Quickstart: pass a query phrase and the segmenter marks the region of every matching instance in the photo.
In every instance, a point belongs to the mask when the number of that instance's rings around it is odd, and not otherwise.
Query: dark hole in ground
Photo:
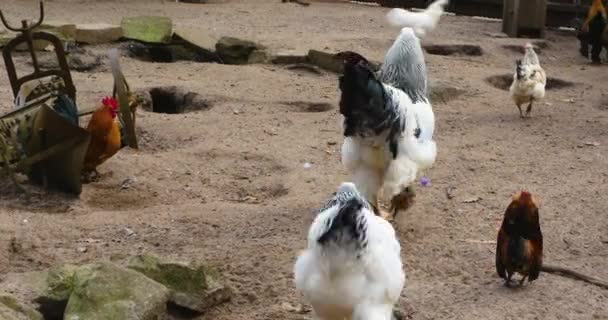
[[[159,87],[151,88],[149,91],[151,103],[144,103],[143,105],[147,110],[158,113],[177,114],[195,111],[205,110],[210,108],[210,103],[197,93],[188,91],[182,88],[173,86],[167,87]]]
[[[216,61],[218,59],[211,53],[205,52],[187,44],[187,43],[176,41],[170,44],[148,44],[132,41],[124,44],[122,48],[124,55],[143,61],[150,62],[170,63],[178,61],[212,62]]]
[[[486,78],[486,82],[492,86],[499,89],[504,90],[509,90],[510,87],[513,81],[513,74],[504,74],[502,75],[497,75]],[[548,77],[546,87],[547,90],[560,89],[570,87],[576,85],[573,83],[565,80],[554,78]]]
[[[40,297],[34,301],[39,305],[38,310],[43,316],[44,320],[63,320],[65,311],[68,301],[69,300],[55,300],[44,297]]]
[[[455,44],[450,45],[424,45],[423,47],[426,52],[430,54],[437,55],[442,55],[446,56],[455,55],[478,56],[483,55],[483,51],[481,47],[477,45],[473,45],[461,44],[462,45]]]
[[[327,103],[319,102],[292,101],[290,102],[284,102],[285,105],[291,106],[295,108],[299,112],[306,112],[313,113],[326,112],[334,108],[331,104]]]
[[[190,309],[185,307],[180,306],[171,301],[170,301],[168,302],[167,303],[167,311],[170,316],[175,319],[194,319],[202,315],[201,314],[201,313]]]

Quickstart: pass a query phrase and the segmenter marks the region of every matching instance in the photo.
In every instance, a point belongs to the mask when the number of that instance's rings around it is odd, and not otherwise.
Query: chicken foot
[[[522,118],[524,118],[524,114],[523,113],[520,105],[518,104],[516,105],[519,111],[521,119]]]
[[[400,211],[405,211],[409,209],[413,205],[415,197],[415,192],[412,186],[408,186],[402,190],[402,192],[396,195],[392,198],[389,210],[392,215],[393,220]]]
[[[530,117],[530,115],[532,108],[533,101],[531,100],[526,110],[525,116],[528,117]],[[520,111],[521,113],[521,110]]]

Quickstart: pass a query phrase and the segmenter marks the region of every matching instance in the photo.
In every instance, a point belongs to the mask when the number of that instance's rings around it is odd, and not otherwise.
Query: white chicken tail
[[[412,12],[404,9],[396,8],[391,10],[387,15],[387,20],[391,25],[403,28],[409,27],[413,29],[418,37],[423,37],[435,28],[441,16],[444,12],[444,7],[448,4],[449,0],[436,0],[422,12]]]
[[[523,64],[532,65],[540,65],[539,59],[531,43],[526,43],[524,47],[525,49],[525,53],[524,57],[522,61]]]
[[[437,148],[436,143],[432,140],[422,140],[411,138],[406,141],[407,154],[411,160],[412,160],[418,165],[419,169],[423,170],[432,167],[436,159],[437,152]]]

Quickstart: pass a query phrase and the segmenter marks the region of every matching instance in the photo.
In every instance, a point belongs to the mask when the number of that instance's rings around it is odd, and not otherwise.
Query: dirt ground
[[[339,160],[341,137],[337,75],[330,73],[314,74],[272,65],[234,66],[191,62],[149,63],[123,57],[123,69],[133,88],[167,85],[179,85],[209,98],[210,109],[174,115],[140,111],[137,116],[142,150],[124,149],[101,167],[102,181],[86,185],[79,199],[55,193],[46,194],[33,186],[34,200],[28,203],[7,180],[0,180],[0,274],[38,270],[62,263],[85,263],[101,259],[127,257],[144,252],[184,259],[198,259],[219,268],[236,292],[235,298],[199,319],[311,319],[311,314],[299,311],[303,302],[294,289],[292,269],[296,256],[305,245],[307,231],[315,211],[346,177]],[[525,39],[501,39],[490,35],[500,31],[501,22],[447,15],[424,43],[447,44],[454,43],[479,44],[484,50],[483,56],[445,56],[425,54],[431,79],[445,81],[465,89],[468,93],[446,103],[434,103],[439,157],[434,167],[424,174],[432,180],[431,187],[419,187],[416,205],[396,221],[408,279],[399,307],[414,319],[608,319],[608,291],[582,282],[547,274],[521,289],[504,288],[494,269],[494,241],[502,215],[513,193],[525,187],[542,200],[541,223],[545,241],[545,262],[564,266],[608,280],[608,221],[605,210],[608,199],[608,96],[601,96],[607,89],[608,67],[591,65],[579,56],[574,36],[550,30],[539,57],[549,76],[572,82],[573,86],[548,90],[545,101],[535,106],[530,120],[521,120],[506,91],[490,86],[484,78],[511,73],[519,54],[502,46],[526,43]],[[215,36],[230,35],[261,42],[272,50],[353,50],[379,62],[399,31],[385,25],[386,8],[346,4],[316,3],[308,7],[274,1],[234,1],[201,5],[154,1],[88,1],[46,0],[47,19],[78,23],[97,22],[119,23],[123,16],[142,14],[167,15],[176,23],[200,25]],[[73,72],[81,109],[92,106],[113,89],[110,71],[89,73]],[[33,15],[35,1],[3,0],[0,7],[11,20]],[[12,96],[3,64],[0,68],[0,113],[10,110]],[[308,112],[307,103],[330,103],[334,108],[325,112]],[[130,189],[120,189],[124,179],[135,177]],[[20,250],[9,250],[10,239],[15,238]],[[445,196],[452,188],[453,198]]]

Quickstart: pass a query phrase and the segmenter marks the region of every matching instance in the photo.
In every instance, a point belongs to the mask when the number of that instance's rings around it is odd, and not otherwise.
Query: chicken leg
[[[516,104],[517,107],[519,111],[521,119],[522,118],[524,118],[524,115],[521,108],[520,104]]]
[[[359,165],[353,172],[352,177],[352,181],[360,192],[364,197],[374,208],[374,212],[378,215],[382,216],[381,211],[379,207],[378,200],[378,193],[381,186],[382,180],[382,176],[380,171],[372,167],[364,165]]]
[[[526,110],[525,116],[528,117],[530,117],[530,115],[532,108],[533,101],[531,100]],[[521,110],[520,111],[521,113]]]
[[[523,286],[523,285],[525,281],[528,276],[526,275],[525,274],[519,282],[519,286]]]
[[[412,186],[408,186],[400,193],[392,198],[391,202],[390,209],[389,209],[392,214],[392,218],[394,219],[400,211],[405,211],[411,207],[414,203],[415,195],[415,191]]]

